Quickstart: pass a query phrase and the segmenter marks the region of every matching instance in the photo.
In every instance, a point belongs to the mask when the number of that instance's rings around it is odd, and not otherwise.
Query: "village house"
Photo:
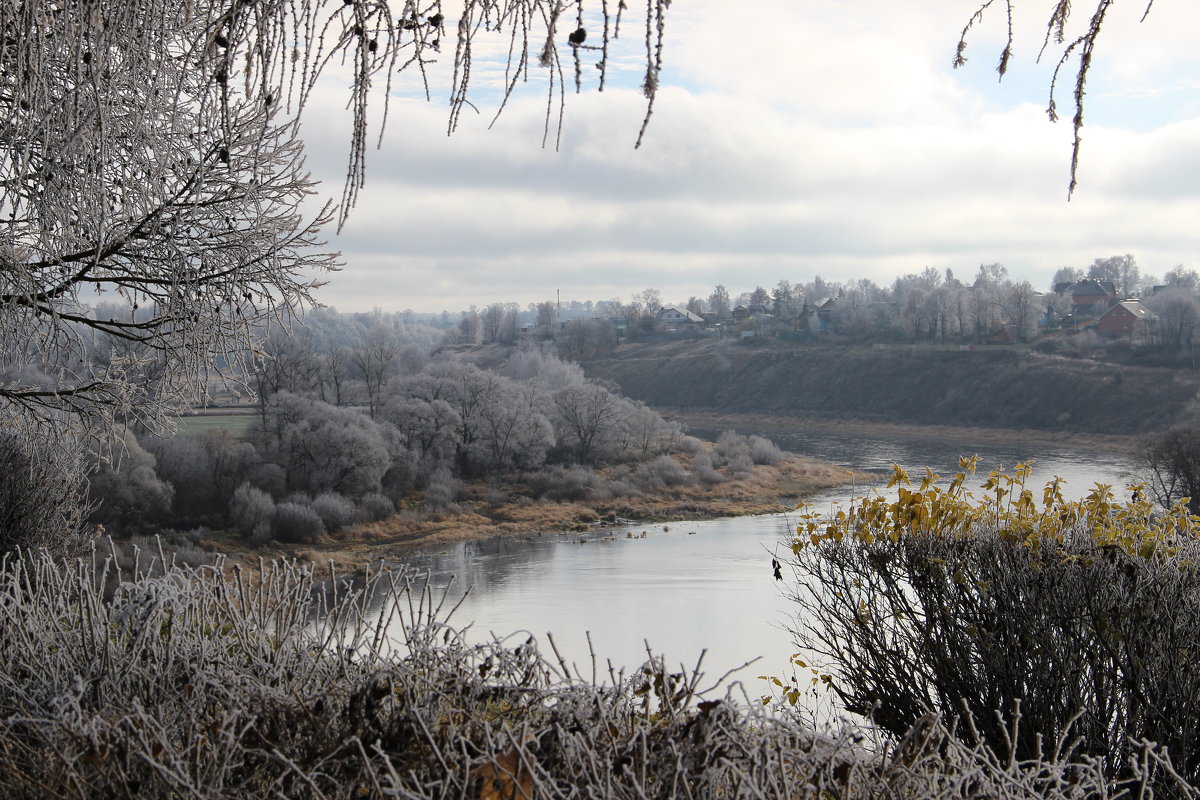
[[[1137,299],[1118,302],[1101,315],[1096,324],[1097,331],[1100,335],[1112,338],[1127,336],[1131,338],[1144,333],[1147,324],[1155,320],[1155,315],[1151,312]]]
[[[1076,319],[1095,317],[1103,314],[1116,303],[1121,300],[1112,281],[1088,278],[1067,286],[1071,294],[1072,302],[1072,313]]]
[[[701,325],[705,324],[705,319],[697,314],[690,311],[684,310],[674,307],[668,307],[660,309],[657,319],[660,324],[682,326]]]

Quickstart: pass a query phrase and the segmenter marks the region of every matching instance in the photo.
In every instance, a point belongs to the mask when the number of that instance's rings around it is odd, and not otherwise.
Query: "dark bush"
[[[319,515],[309,506],[291,502],[277,504],[270,528],[275,539],[287,543],[313,543],[325,530],[324,525]]]

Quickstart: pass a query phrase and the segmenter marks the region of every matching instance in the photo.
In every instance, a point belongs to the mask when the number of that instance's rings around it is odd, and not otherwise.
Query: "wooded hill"
[[[1200,418],[1200,373],[1192,370],[1131,366],[1046,355],[1026,350],[981,350],[967,351],[898,347],[891,349],[829,345],[803,346],[759,340],[744,342],[676,342],[623,345],[610,355],[582,363],[589,378],[614,381],[625,395],[655,407],[728,413],[756,413],[925,425],[944,425],[1110,434],[1145,434]]]

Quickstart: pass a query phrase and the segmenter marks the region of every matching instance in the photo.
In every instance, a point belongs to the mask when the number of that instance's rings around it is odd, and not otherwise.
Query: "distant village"
[[[952,327],[947,338],[946,311],[933,309],[911,321],[912,338],[973,339],[980,344],[1011,344],[1027,342],[1037,335],[1059,331],[1092,331],[1108,339],[1123,337],[1144,342],[1152,340],[1159,317],[1140,298],[1122,298],[1111,280],[1086,279],[1058,284],[1053,293],[1030,293],[1027,307],[1012,315],[1002,302],[993,303],[1001,314],[985,314],[995,324],[983,327],[976,325]],[[904,315],[897,303],[876,300],[866,314],[852,302],[840,296],[826,298],[815,305],[805,303],[799,314],[790,314],[769,303],[738,304],[727,314],[691,310],[686,307],[663,307],[658,311],[653,325],[631,332],[629,318],[618,317],[610,319],[621,336],[731,335],[741,339],[759,336],[847,336],[860,338],[899,328]],[[923,328],[934,336],[919,337]],[[962,287],[971,292],[976,287]],[[1155,287],[1161,291],[1171,287]]]
[[[590,358],[623,343],[684,339],[717,339],[752,343],[757,339],[956,349],[1036,347],[1044,352],[1091,355],[1096,349],[1136,351],[1139,360],[1189,364],[1200,329],[1200,273],[1180,266],[1159,277],[1142,274],[1132,254],[1095,260],[1087,269],[1065,267],[1057,271],[1049,291],[1036,291],[1029,282],[1012,280],[1003,264],[982,264],[970,282],[957,278],[951,270],[928,269],[899,277],[887,287],[862,279],[831,283],[818,276],[805,283],[781,281],[772,289],[760,287],[734,296],[719,284],[707,298],[691,297],[684,303],[664,303],[659,291],[647,288],[623,300],[530,303],[525,309],[514,303],[497,303],[460,313],[457,319],[446,312],[427,321],[441,332],[441,344],[451,346],[553,339],[560,354],[570,358]]]

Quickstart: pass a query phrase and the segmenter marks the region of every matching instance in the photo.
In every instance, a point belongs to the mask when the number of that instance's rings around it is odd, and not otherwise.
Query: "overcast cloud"
[[[678,0],[670,10],[663,89],[643,148],[632,148],[644,108],[631,59],[621,86],[569,98],[561,149],[541,148],[545,97],[533,90],[512,104],[490,132],[488,108],[447,139],[445,101],[394,97],[382,150],[369,152],[367,185],[348,225],[330,244],[343,252],[346,265],[321,292],[320,300],[343,310],[454,311],[495,302],[535,302],[547,299],[625,299],[644,288],[656,288],[670,304],[708,295],[717,283],[736,293],[779,282],[868,278],[883,283],[931,265],[969,279],[981,263],[999,262],[1043,289],[1060,266],[1086,267],[1094,258],[1133,252],[1145,273],[1161,274],[1178,264],[1200,269],[1200,57],[1193,48],[1200,8],[1177,0],[1157,3],[1144,24],[1137,21],[1145,7],[1126,0],[1115,5],[1090,81],[1080,188],[1067,203],[1072,73],[1059,92],[1061,123],[1046,121],[1046,91],[1057,51],[1034,63],[1045,29],[1034,3],[1019,4],[1017,61],[1003,84],[995,80],[1004,19],[990,16],[971,41],[967,69],[950,69],[955,42],[974,2],[941,0],[916,4],[885,1]],[[305,116],[310,165],[335,194],[341,180],[346,119],[331,88]]]

